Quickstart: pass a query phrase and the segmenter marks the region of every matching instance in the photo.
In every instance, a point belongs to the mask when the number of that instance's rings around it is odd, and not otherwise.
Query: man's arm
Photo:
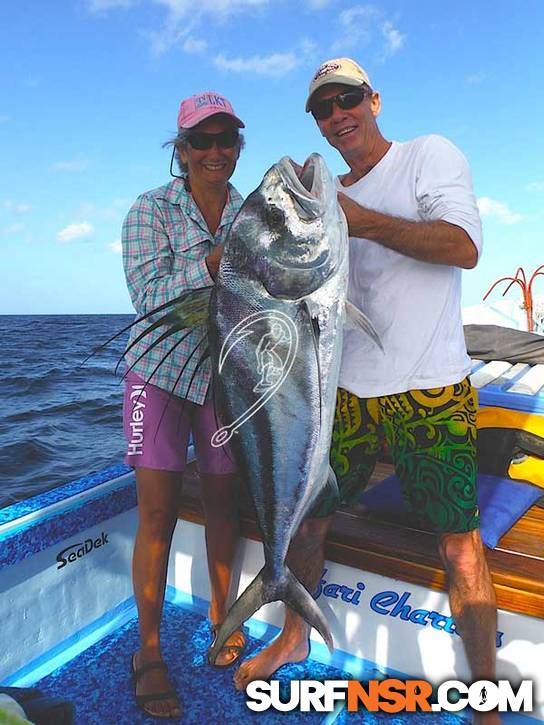
[[[390,216],[361,206],[340,191],[338,195],[339,202],[346,216],[350,236],[359,237],[371,240],[405,255],[424,262],[456,266],[468,269],[475,267],[478,259],[477,249],[467,232],[457,225],[441,220],[416,222]]]

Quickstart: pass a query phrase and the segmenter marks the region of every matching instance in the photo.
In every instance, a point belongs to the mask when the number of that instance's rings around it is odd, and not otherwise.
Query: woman
[[[188,437],[192,430],[202,489],[211,594],[209,615],[213,630],[224,620],[234,554],[238,539],[236,468],[226,450],[212,447],[209,441],[217,426],[211,397],[209,360],[196,368],[206,344],[201,329],[193,331],[186,337],[181,333],[142,355],[164,330],[159,329],[129,350],[125,356],[129,367],[125,389],[124,426],[128,441],[127,463],[136,469],[139,521],[133,556],[133,582],[138,611],[141,647],[132,660],[136,699],[145,712],[159,718],[179,717],[182,708],[169,680],[161,652],[159,632],[171,539],[177,519],[177,502],[186,461]],[[226,98],[216,93],[205,91],[181,102],[178,118],[178,134],[172,142],[182,174],[168,184],[140,196],[127,215],[123,228],[123,259],[128,288],[137,314],[142,315],[187,291],[212,285],[219,266],[223,245],[243,198],[228,182],[235,169],[243,141],[238,129],[245,127]],[[238,659],[245,644],[244,634],[237,630],[227,642],[215,664],[226,667]],[[133,328],[129,347],[147,324],[142,322]],[[177,341],[178,345],[157,369],[157,364]]]

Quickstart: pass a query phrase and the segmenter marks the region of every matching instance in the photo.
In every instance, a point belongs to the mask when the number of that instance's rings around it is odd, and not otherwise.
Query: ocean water
[[[125,348],[128,332],[94,355],[82,366],[82,362],[94,349],[132,321],[134,315],[39,315],[5,316],[0,317],[0,377],[2,388],[0,415],[0,507],[48,490],[123,459],[125,442],[122,427],[123,382],[121,373],[114,375],[116,363]]]

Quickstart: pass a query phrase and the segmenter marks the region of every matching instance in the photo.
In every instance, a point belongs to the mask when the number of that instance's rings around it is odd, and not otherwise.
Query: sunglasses
[[[333,113],[333,104],[336,104],[340,109],[345,110],[354,108],[362,102],[366,95],[371,94],[368,90],[361,88],[355,88],[341,92],[334,96],[313,102],[310,110],[315,119],[319,121],[325,120],[331,117]]]
[[[187,140],[193,149],[200,150],[210,150],[215,142],[219,148],[228,149],[233,148],[237,143],[239,139],[239,133],[237,129],[230,129],[217,133],[209,133],[201,131],[194,131],[187,136]]]

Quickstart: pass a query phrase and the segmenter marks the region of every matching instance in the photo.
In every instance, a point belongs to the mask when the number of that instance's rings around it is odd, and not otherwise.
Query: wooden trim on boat
[[[340,509],[335,517],[326,542],[326,559],[342,564],[436,590],[446,590],[446,576],[438,554],[435,535],[402,526],[395,522],[380,520],[356,510]],[[534,505],[501,540],[496,550],[487,550],[487,558],[496,591],[498,608],[544,619],[544,509]],[[179,517],[200,524],[204,523],[200,501],[198,475],[192,463],[185,472],[183,489],[180,499]],[[248,538],[260,541],[260,535],[250,499],[243,496],[241,506],[241,534]],[[379,462],[371,481],[373,485],[392,473],[392,466]]]

